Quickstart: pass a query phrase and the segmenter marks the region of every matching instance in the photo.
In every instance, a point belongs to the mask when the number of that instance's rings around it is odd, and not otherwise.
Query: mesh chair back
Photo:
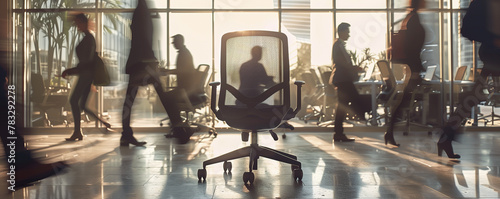
[[[257,130],[259,131],[276,128],[286,120],[292,117],[296,114],[290,107],[289,63],[287,39],[285,34],[277,32],[263,31],[244,31],[227,33],[222,37],[221,54],[221,78],[218,104],[219,110],[215,111],[217,118],[225,122],[230,126],[237,129]]]
[[[263,31],[246,31],[244,32],[235,32],[225,34],[222,39],[221,68],[221,88],[220,97],[219,106],[230,106],[234,105],[251,107],[257,104],[264,104],[274,106],[284,105],[289,107],[289,68],[287,43],[286,36],[282,33]],[[248,100],[240,99],[237,100],[235,89]]]

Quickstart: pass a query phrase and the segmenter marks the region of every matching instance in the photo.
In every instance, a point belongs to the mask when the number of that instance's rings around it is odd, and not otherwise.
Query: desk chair
[[[334,123],[333,122],[333,121],[335,117],[333,113],[333,109],[334,110],[337,103],[337,92],[335,86],[329,84],[329,80],[332,72],[332,70],[330,66],[319,66],[318,69],[320,79],[324,88],[323,103],[322,110],[324,117],[320,118],[320,120],[318,124],[320,126],[327,126]]]
[[[301,165],[296,156],[258,145],[257,140],[257,132],[269,131],[275,141],[279,138],[273,130],[295,116],[301,107],[301,87],[304,82],[296,80],[297,90],[297,108],[293,110],[290,104],[290,99],[288,43],[286,35],[278,32],[264,31],[242,31],[223,34],[221,41],[221,82],[215,82],[209,83],[212,87],[211,109],[219,120],[226,122],[230,127],[241,131],[251,133],[251,146],[244,147],[220,156],[204,161],[203,168],[198,170],[198,179],[205,181],[207,175],[206,166],[224,161],[224,172],[231,172],[232,164],[229,160],[245,157],[249,157],[249,172],[243,173],[243,182],[252,184],[255,177],[251,170],[256,170],[258,157],[264,157],[292,165],[293,178],[300,181],[303,175]],[[259,61],[264,67],[267,74],[267,78],[271,77],[276,84],[268,88],[256,96],[242,93],[239,89],[240,81],[240,66],[251,59],[250,50],[255,46],[262,46],[262,56]],[[216,97],[219,84],[220,88],[218,103]]]
[[[488,98],[485,104],[491,106],[491,114],[489,115],[484,115],[478,119],[480,119],[485,120],[484,124],[485,126],[489,123],[491,122],[491,125],[494,125],[494,121],[500,120],[500,115],[495,114],[495,109],[496,107],[500,107],[500,77],[498,77],[492,76],[490,81],[488,84],[488,89],[489,95],[488,93]]]
[[[61,123],[68,127],[69,123],[67,119],[62,115],[63,109],[68,100],[68,95],[59,94],[57,95],[53,95],[59,92],[67,93],[67,88],[63,87],[52,87],[46,88],[42,75],[38,73],[31,73],[31,88],[32,86],[31,100],[34,104],[34,108],[40,110],[40,117],[36,118],[32,122],[42,121],[44,126],[53,127],[54,123]],[[50,118],[48,112],[51,109],[55,109],[57,113],[55,118]]]
[[[190,119],[193,123],[199,127],[204,127],[209,129],[209,134],[212,135],[217,136],[217,132],[216,132],[214,127],[215,123],[214,119],[208,107],[209,103],[209,97],[206,92],[208,88],[209,78],[211,74],[210,71],[210,66],[207,64],[200,64],[197,69],[197,70],[201,75],[200,81],[202,82],[197,85],[196,91],[197,90],[196,94],[189,97],[189,100],[196,111],[194,111]]]
[[[311,90],[313,91],[305,95],[303,99],[303,107],[302,111],[306,112],[309,108],[311,111],[302,117],[306,124],[309,120],[316,120],[321,121],[321,119],[325,117],[325,113],[323,112],[323,108],[324,104],[323,99],[325,95],[325,85],[321,83],[319,78],[315,69],[310,69],[309,73],[303,73],[301,77],[305,81],[305,85],[309,85]]]
[[[214,127],[213,119],[211,115],[208,110],[204,110],[208,105],[209,97],[205,91],[208,85],[208,80],[210,68],[208,64],[200,64],[197,69],[192,78],[193,83],[192,84],[193,88],[189,88],[190,92],[189,93],[184,89],[175,89],[168,92],[174,92],[173,96],[176,96],[178,99],[178,105],[179,109],[185,113],[184,119],[188,124],[193,125],[197,127],[197,131],[204,128],[208,130],[209,135],[217,136],[217,133]],[[163,121],[170,119],[167,117],[160,121],[160,126],[163,126]]]
[[[380,120],[383,116],[385,122],[389,121],[389,115],[392,103],[395,99],[397,95],[395,95],[399,92],[403,92],[402,91],[400,87],[398,91],[398,86],[394,75],[392,70],[390,69],[389,62],[385,60],[380,60],[376,63],[377,65],[380,73],[381,79],[383,82],[383,86],[382,91],[378,94],[377,99],[378,104],[381,104],[384,108],[384,114],[379,116],[380,117],[376,120]]]
[[[405,67],[405,75],[402,84],[397,84],[396,80],[392,71],[389,66],[389,62],[385,60],[381,60],[376,63],[380,70],[381,78],[384,83],[384,87],[382,91],[377,98],[379,103],[384,105],[384,116],[386,123],[391,119],[395,119],[396,115],[390,115],[391,111],[396,108],[396,105],[400,104],[403,113],[402,118],[406,121],[399,122],[394,125],[405,124],[405,129],[402,135],[408,135],[410,131],[411,126],[413,125],[417,126],[428,127],[427,125],[423,125],[418,123],[412,122],[412,112],[416,110],[418,105],[418,102],[423,100],[422,94],[424,88],[421,86],[417,87],[411,94],[410,100],[404,100],[403,92],[409,81],[411,76],[411,72],[409,67]]]

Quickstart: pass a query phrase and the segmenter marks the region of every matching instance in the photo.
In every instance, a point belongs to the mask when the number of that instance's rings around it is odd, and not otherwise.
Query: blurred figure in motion
[[[145,0],[139,0],[136,8],[133,14],[131,28],[132,34],[131,47],[129,56],[126,65],[125,73],[130,75],[123,107],[122,120],[123,131],[120,141],[120,146],[127,146],[130,144],[138,146],[144,146],[146,142],[137,140],[133,135],[133,131],[130,125],[132,106],[138,91],[139,86],[153,85],[169,117],[174,133],[179,139],[180,143],[187,143],[194,131],[187,125],[182,122],[179,109],[176,105],[176,100],[175,96],[170,96],[164,91],[159,78],[158,69],[158,62],[154,54],[152,45],[153,35],[153,25],[150,11]]]
[[[461,35],[472,41],[480,42],[479,56],[484,65],[479,76],[475,77],[475,82],[472,91],[468,92],[467,96],[460,99],[459,104],[449,118],[442,130],[442,134],[437,144],[438,154],[441,157],[443,149],[449,158],[460,158],[461,156],[453,152],[452,141],[456,140],[458,131],[464,120],[470,115],[472,110],[479,102],[487,100],[487,95],[483,93],[483,88],[487,88],[488,84],[487,78],[490,76],[494,79],[494,85],[498,85],[497,78],[500,77],[500,15],[498,11],[500,10],[500,1],[494,0],[473,0],[470,4],[466,14],[463,19],[461,30]],[[494,88],[496,92],[500,88]]]
[[[67,141],[83,140],[83,133],[81,128],[81,112],[83,111],[87,114],[97,119],[106,126],[107,129],[111,128],[110,124],[106,122],[92,111],[86,106],[88,97],[91,90],[95,74],[95,61],[98,55],[96,51],[96,44],[94,36],[90,33],[88,19],[82,12],[73,17],[74,24],[80,32],[85,34],[84,38],[80,42],[75,49],[79,62],[77,66],[63,71],[61,76],[66,79],[68,75],[78,75],[78,80],[76,84],[73,88],[73,91],[70,97],[70,103],[74,120],[74,131],[70,138],[66,138]]]
[[[406,31],[406,35],[403,42],[404,50],[404,54],[406,55],[406,59],[402,60],[402,63],[408,65],[411,71],[411,77],[403,92],[403,97],[399,104],[394,105],[395,108],[391,110],[391,117],[389,120],[384,138],[386,144],[388,143],[395,146],[400,146],[400,144],[396,143],[393,133],[397,114],[402,109],[402,101],[409,101],[411,98],[411,92],[421,84],[423,79],[420,75],[420,72],[425,71],[420,57],[425,38],[425,31],[420,21],[418,13],[419,9],[425,7],[425,0],[410,0],[409,12],[406,16],[402,23],[401,29]]]

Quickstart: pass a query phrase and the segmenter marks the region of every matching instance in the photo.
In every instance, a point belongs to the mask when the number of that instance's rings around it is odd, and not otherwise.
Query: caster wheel
[[[202,180],[202,178],[204,182],[206,179],[207,173],[206,169],[199,169],[198,172],[198,179],[200,183]]]
[[[160,127],[164,126],[163,125],[163,123],[160,123]]]
[[[294,180],[301,181],[303,176],[303,171],[300,169],[297,169],[293,170],[293,176]]]
[[[241,136],[242,141],[247,142],[249,139],[249,132],[243,132],[242,131]]]
[[[215,130],[214,133],[214,137],[216,138],[218,134]]]
[[[224,172],[230,173],[232,169],[232,163],[230,162],[224,161],[223,166]]]
[[[407,132],[403,132],[403,136],[404,135],[406,136],[410,134]]]
[[[282,134],[282,138],[285,139],[286,138],[286,134]]]
[[[244,172],[243,177],[243,181],[246,185],[248,181],[249,184],[253,184],[255,177],[253,173],[251,172]]]
[[[275,132],[271,131],[270,130],[271,136],[272,136],[274,141],[277,141],[279,139],[277,134]]]

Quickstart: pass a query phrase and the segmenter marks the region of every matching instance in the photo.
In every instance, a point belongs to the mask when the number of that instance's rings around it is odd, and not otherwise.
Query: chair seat
[[[221,107],[217,113],[217,117],[226,122],[230,126],[237,129],[244,130],[254,130],[265,131],[276,128],[282,124],[285,120],[295,117],[290,114],[294,110],[290,108],[283,110],[285,106],[278,106],[266,105],[262,105],[257,105],[256,108],[249,108],[242,106],[234,105]]]

